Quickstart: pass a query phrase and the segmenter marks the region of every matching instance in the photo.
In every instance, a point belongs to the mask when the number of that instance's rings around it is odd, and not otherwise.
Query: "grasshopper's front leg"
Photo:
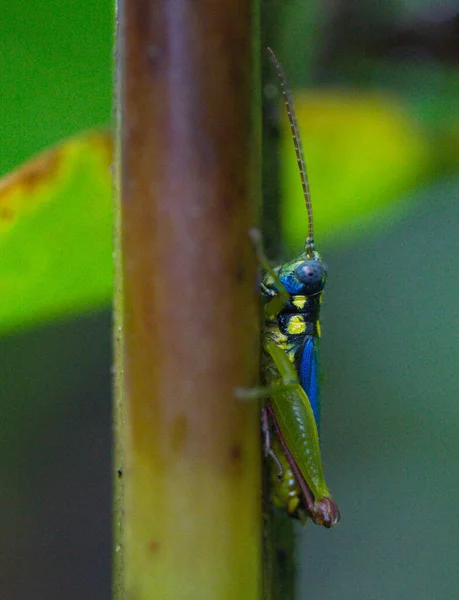
[[[261,234],[258,229],[253,229],[249,231],[249,236],[255,251],[258,260],[264,271],[266,271],[273,279],[276,285],[278,292],[276,295],[272,296],[263,283],[261,284],[262,290],[268,297],[271,297],[264,307],[264,312],[267,317],[276,317],[284,307],[288,303],[290,299],[289,295],[274,269],[272,267],[264,251],[262,241]]]

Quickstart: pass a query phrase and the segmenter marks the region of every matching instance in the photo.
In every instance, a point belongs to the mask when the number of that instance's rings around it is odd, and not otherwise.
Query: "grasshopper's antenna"
[[[299,128],[289,87],[284,73],[280,63],[272,49],[268,46],[267,50],[276,69],[290,125],[296,156],[297,162],[299,169],[308,218],[308,235],[305,245],[305,252],[308,258],[314,258],[315,254],[314,239],[313,216],[309,185]]]

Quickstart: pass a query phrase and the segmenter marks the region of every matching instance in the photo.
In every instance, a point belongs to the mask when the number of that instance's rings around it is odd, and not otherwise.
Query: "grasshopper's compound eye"
[[[315,260],[310,260],[300,263],[295,269],[295,275],[300,282],[304,284],[305,291],[309,293],[318,292],[322,290],[325,283],[327,273],[327,269],[325,263]]]

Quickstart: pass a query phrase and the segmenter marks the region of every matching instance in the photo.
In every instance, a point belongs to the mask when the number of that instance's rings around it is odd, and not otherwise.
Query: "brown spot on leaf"
[[[64,156],[63,148],[60,147],[40,155],[23,166],[16,171],[0,180],[0,206],[2,210],[7,207],[11,194],[19,188],[25,197],[31,196],[40,187],[46,185],[57,176],[60,167]]]
[[[113,162],[113,140],[110,131],[90,131],[66,141],[54,148],[40,154],[13,172],[0,179],[0,221],[11,222],[22,213],[22,207],[27,208],[37,202],[37,196],[43,188],[50,187],[51,189],[57,185],[57,181],[66,171],[65,163],[76,149],[81,153],[85,151],[84,145],[89,146],[92,154],[99,156],[106,167],[110,168]]]
[[[0,206],[0,220],[5,221],[12,221],[15,215],[15,213],[10,207],[4,206]]]

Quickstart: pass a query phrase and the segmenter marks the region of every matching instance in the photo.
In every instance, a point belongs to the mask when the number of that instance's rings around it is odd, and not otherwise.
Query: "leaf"
[[[108,303],[112,294],[112,180],[111,167],[113,150],[111,134],[103,132],[88,132],[67,141],[51,150],[41,154],[10,175],[0,180],[0,329],[6,330],[78,311],[93,309]]]
[[[37,157],[12,174],[0,180],[0,329],[6,330],[77,312],[98,308],[110,302],[113,288],[112,265],[112,185],[111,181],[112,141],[109,132],[89,132],[76,137]],[[384,212],[402,211],[408,205],[400,198],[430,177],[434,171],[434,152],[421,128],[393,98],[381,95],[334,92],[299,92],[295,99],[311,187],[316,232],[320,241],[340,241],[362,229],[367,231],[384,220]],[[282,152],[283,220],[286,240],[291,247],[302,245],[306,236],[307,219],[289,127],[286,121]]]
[[[345,237],[356,234],[358,229],[368,230],[384,221],[383,211],[400,211],[406,207],[402,197],[431,177],[434,161],[434,151],[422,129],[392,96],[382,95],[333,91],[300,92],[295,95],[295,103],[303,144],[310,184],[317,238],[329,242],[341,241]],[[281,160],[284,232],[289,245],[295,246],[302,245],[307,234],[307,219],[297,166],[289,127],[285,120]]]

